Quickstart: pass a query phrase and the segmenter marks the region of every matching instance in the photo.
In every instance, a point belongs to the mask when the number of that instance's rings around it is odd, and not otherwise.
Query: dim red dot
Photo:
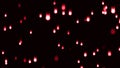
[[[58,62],[59,58],[57,54],[55,57],[54,55],[54,61],[57,62]]]
[[[26,57],[25,59],[24,57],[23,62],[26,63],[27,61]]]
[[[116,32],[114,28],[112,28],[110,32],[112,36],[113,35],[116,33]]]
[[[22,18],[25,20],[28,18],[25,16]]]
[[[23,21],[23,20],[21,18],[20,23],[21,25]]]

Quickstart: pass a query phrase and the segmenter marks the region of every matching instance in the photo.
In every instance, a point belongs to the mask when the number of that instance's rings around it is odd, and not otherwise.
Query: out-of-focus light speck
[[[110,51],[109,50],[107,54],[109,55],[107,56],[112,56],[112,52]]]
[[[27,61],[26,57],[25,59],[24,57],[23,62],[26,63]]]
[[[79,19],[78,20],[77,18],[76,23],[79,24]]]
[[[56,27],[57,30],[60,30],[60,26],[58,24]]]
[[[54,14],[57,14],[58,13],[58,9],[56,8],[54,8]]]
[[[8,65],[8,59],[5,59],[5,65]]]
[[[37,62],[37,57],[34,57],[33,60],[33,62]]]
[[[87,57],[87,52],[84,52],[84,57]]]
[[[7,27],[5,25],[3,28],[3,31],[6,31],[7,29]]]
[[[53,33],[55,34],[56,33],[56,29],[53,29]]]
[[[103,8],[104,11],[108,9],[108,6],[106,4]]]
[[[5,19],[7,17],[7,13],[5,13],[4,15]]]
[[[62,15],[65,15],[65,11],[62,11]]]
[[[22,24],[23,20],[21,18],[20,20],[20,24]]]
[[[70,31],[68,29],[67,34],[68,35],[70,35]]]
[[[18,8],[21,8],[21,4],[19,2],[18,4]]]
[[[116,27],[117,31],[119,28],[119,26],[117,24]]]
[[[118,18],[118,14],[115,14],[115,18]]]
[[[104,5],[104,1],[102,1],[102,5]]]
[[[83,46],[83,42],[80,42],[80,46]]]
[[[62,46],[61,49],[64,50],[64,46]]]
[[[120,51],[120,47],[118,47],[118,51]]]
[[[120,24],[120,19],[119,17],[118,23]]]
[[[32,34],[32,30],[30,30],[29,34]]]
[[[16,57],[15,55],[14,60],[17,60],[17,56]]]
[[[80,44],[79,43],[78,39],[77,41],[76,39],[76,45]]]
[[[54,61],[57,62],[58,62],[59,58],[57,54],[55,57],[54,55]]]
[[[25,16],[24,15],[23,20],[26,20],[28,18]]]
[[[22,40],[19,40],[19,45],[22,45]]]
[[[72,10],[69,10],[68,13],[69,16],[73,15],[72,14]]]
[[[12,25],[9,25],[9,29],[11,30],[12,29]]]
[[[93,52],[93,56],[97,55],[96,54],[96,52]]]
[[[82,64],[80,67],[80,68],[84,68]]]
[[[86,22],[90,22],[90,16],[87,16],[85,20]]]
[[[29,59],[28,62],[30,65],[32,63],[31,59]]]
[[[79,58],[77,61],[78,65],[80,62]]]
[[[116,31],[113,27],[110,32],[111,35],[115,35]]]
[[[66,6],[67,5],[63,4],[61,6],[62,11],[66,10]]]
[[[94,15],[94,13],[95,12],[91,11],[91,15]]]
[[[57,46],[60,47],[61,46],[59,42]]]
[[[2,55],[6,54],[5,53],[4,49],[3,51],[2,49]]]
[[[53,1],[53,5],[56,5],[56,1]]]
[[[98,49],[97,47],[96,52],[99,52],[99,48]]]
[[[98,68],[99,66],[99,64],[97,64],[96,67]]]
[[[107,15],[107,10],[102,10],[102,14],[105,15]]]
[[[42,18],[42,13],[40,13],[39,16],[39,18]]]
[[[116,10],[114,6],[112,6],[111,9],[111,13],[114,14],[115,14]]]
[[[46,13],[45,19],[48,21],[52,18],[51,17],[50,13]]]

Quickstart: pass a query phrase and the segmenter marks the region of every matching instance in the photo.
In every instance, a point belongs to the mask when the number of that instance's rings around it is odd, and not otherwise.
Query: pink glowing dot
[[[93,56],[97,55],[96,54],[96,52],[93,52]]]
[[[42,18],[42,13],[40,13],[39,16],[39,18]]]
[[[28,62],[30,64],[33,62],[29,59]]]
[[[57,30],[60,30],[60,26],[58,24],[56,27]]]
[[[37,62],[37,57],[34,57],[33,60],[33,62]]]
[[[53,1],[53,5],[56,5],[56,1]]]
[[[86,22],[90,22],[90,16],[87,16],[86,18]]]
[[[65,15],[65,11],[62,11],[62,15]]]
[[[73,15],[72,14],[72,10],[69,10],[68,13],[69,16]]]
[[[62,46],[61,49],[64,50],[64,46]]]
[[[23,20],[21,18],[20,23],[21,25],[23,21]]]
[[[61,8],[63,12],[66,8],[66,5],[64,4],[63,5],[62,3]]]
[[[78,20],[77,18],[76,23],[79,24],[79,19]]]
[[[96,67],[99,67],[99,64],[97,64]]]
[[[115,14],[116,10],[114,6],[112,6],[111,9],[111,13],[114,14]]]
[[[83,46],[83,42],[80,42],[80,46]]]
[[[96,52],[99,52],[99,48],[98,49],[97,47]]]
[[[19,40],[19,45],[22,45],[22,40]]]
[[[91,11],[91,15],[94,15],[94,13],[95,12]]]
[[[60,47],[61,46],[59,42],[57,46]]]
[[[116,33],[116,32],[114,28],[112,28],[110,32],[112,36],[113,35]]]
[[[8,66],[8,59],[6,59],[4,61],[6,66],[7,64]]]
[[[57,62],[58,62],[59,58],[57,54],[55,57],[54,55],[54,61]]]
[[[6,52],[2,50],[2,55],[6,54],[4,53]]]
[[[19,4],[18,2],[18,8],[22,7],[21,6],[20,2]]]
[[[9,29],[11,30],[12,29],[12,25],[9,25]]]
[[[120,24],[120,17],[118,23]]]
[[[45,19],[48,21],[51,19],[50,13],[46,13]]]
[[[80,68],[84,68],[82,64],[80,67]]]
[[[56,8],[54,8],[54,14],[57,14],[58,13],[58,9]]]
[[[118,18],[118,14],[115,14],[115,18]]]
[[[7,29],[7,27],[5,25],[3,28],[3,31],[6,31]]]
[[[112,56],[112,52],[110,51],[109,50],[107,54],[109,55],[107,56]]]
[[[56,29],[53,29],[53,33],[55,34],[56,33]]]
[[[27,61],[26,57],[25,59],[24,57],[23,62],[26,63]]]
[[[118,51],[120,51],[120,47],[118,47]]]
[[[102,1],[102,5],[104,5],[104,1]]]
[[[107,15],[107,10],[102,10],[102,14],[105,15]]]
[[[108,8],[106,4],[103,8],[103,10],[107,10]]]
[[[77,41],[76,39],[76,45],[80,44],[79,43],[78,39]]]
[[[17,60],[17,56],[16,57],[15,55],[14,60]]]
[[[5,19],[7,17],[7,13],[5,13],[4,15]]]
[[[70,35],[70,31],[68,29],[67,34],[68,35]]]
[[[80,62],[79,58],[77,61],[78,65]]]
[[[87,52],[84,52],[84,57],[87,57]]]
[[[28,18],[25,16],[24,15],[23,20],[26,20]]]
[[[30,30],[29,34],[32,34],[32,30]]]
[[[119,28],[119,26],[117,24],[116,27],[117,31]]]

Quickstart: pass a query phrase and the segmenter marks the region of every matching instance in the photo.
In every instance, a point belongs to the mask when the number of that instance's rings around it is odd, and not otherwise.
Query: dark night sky
[[[120,14],[120,1],[118,0],[107,0],[103,1],[105,5],[102,5],[102,0],[54,0],[4,0],[0,0],[0,68],[53,68],[83,68],[96,68],[99,66],[99,68],[120,68],[120,36],[120,32],[119,28],[120,24],[119,20],[120,20],[119,16]],[[113,6],[115,9],[115,13],[110,12]],[[51,20],[46,20],[46,15],[48,15],[48,17],[50,13],[50,19]],[[65,10],[61,9],[62,4],[66,6]],[[57,14],[54,13],[54,8],[57,8],[58,10]],[[72,16],[68,15],[69,10],[72,10]],[[34,57],[37,58],[37,62],[34,62],[33,59]],[[103,9],[108,14],[102,14]],[[65,11],[65,15],[61,15],[63,11]],[[7,65],[5,64],[5,60],[9,61],[8,62]],[[90,21],[86,21],[87,17],[91,20]],[[84,56],[84,53],[87,53],[87,57]],[[93,11],[94,15],[91,15],[91,11]],[[93,56],[93,52],[97,53],[95,54],[97,55]],[[112,55],[108,56],[108,52],[112,53],[110,54]],[[40,14],[42,14],[42,18],[39,17]],[[56,29],[57,26],[59,26],[59,30]],[[99,50],[99,52],[96,51],[97,47]],[[55,6],[52,2],[56,2]],[[105,7],[106,5],[108,9],[104,9]],[[76,23],[77,20],[79,20],[79,23]],[[21,45],[19,45],[20,41],[21,39]],[[53,31],[54,30],[57,32],[53,33]],[[30,31],[32,31],[32,34],[30,34]],[[78,44],[76,44],[76,41],[78,41]],[[60,42],[60,48],[58,45]],[[83,46],[79,45],[83,43]],[[22,60],[26,60],[26,62],[24,61]],[[80,60],[80,64],[79,62],[78,60]],[[114,17],[117,16],[118,14],[118,17]],[[12,29],[9,28],[12,27]],[[69,32],[70,34],[67,33]]]

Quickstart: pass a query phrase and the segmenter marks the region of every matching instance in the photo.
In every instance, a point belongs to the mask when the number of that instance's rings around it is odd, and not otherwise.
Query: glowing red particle
[[[19,43],[19,45],[22,45],[22,40],[20,40]]]
[[[93,56],[97,55],[96,54],[96,52],[93,52]]]
[[[84,52],[84,57],[87,57],[87,52]]]
[[[6,31],[7,29],[7,27],[5,25],[3,28],[3,31]]]
[[[73,15],[72,14],[72,10],[69,10],[68,13],[69,16]]]
[[[59,42],[57,46],[60,47],[61,46]]]
[[[95,12],[91,11],[91,15],[94,15],[94,13]]]
[[[118,14],[115,14],[115,18],[118,18]]]
[[[34,57],[33,60],[33,62],[37,62],[37,57]]]
[[[58,13],[58,9],[56,8],[54,8],[54,14],[57,14]]]
[[[76,23],[79,24],[79,20],[77,18]]]
[[[83,42],[80,42],[80,46],[83,46]]]
[[[5,13],[4,15],[5,19],[7,17],[7,13]]]
[[[25,16],[22,18],[25,20],[28,18]]]
[[[58,55],[54,56],[54,61],[57,62],[59,61],[59,57],[57,56]]]
[[[64,50],[64,46],[62,46],[61,49]]]
[[[108,8],[106,4],[103,8],[103,10],[107,10]]]
[[[112,56],[112,52],[110,51],[108,51],[108,56]]]
[[[114,6],[112,6],[111,9],[111,13],[114,14],[115,14],[116,10]]]
[[[118,51],[120,51],[120,47],[118,47]]]
[[[16,57],[15,55],[14,60],[17,60],[17,56]]]
[[[42,13],[40,13],[39,16],[39,18],[42,18]]]
[[[102,10],[102,14],[105,15],[107,15],[107,10]]]
[[[12,29],[12,25],[9,25],[9,29],[11,30]]]
[[[118,24],[117,26],[116,24],[116,30],[120,29],[119,28]]]
[[[32,34],[32,30],[30,30],[29,34]]]
[[[8,59],[5,59],[4,63],[5,61],[5,65],[8,65]]]
[[[22,7],[21,6],[20,2],[19,4],[18,2],[18,8]]]
[[[90,22],[90,16],[87,16],[85,20],[86,22]]]
[[[78,65],[80,62],[79,58],[77,61]]]
[[[48,21],[51,19],[50,13],[46,13],[45,19]]]
[[[84,68],[82,64],[80,67],[80,68]]]
[[[2,55],[6,54],[4,53],[6,52],[2,50]]]
[[[26,57],[25,59],[24,57],[23,62],[26,63],[27,61]]]
[[[65,15],[65,11],[62,11],[62,15],[64,16]]]
[[[29,59],[28,62],[30,65],[32,63],[31,59]]]
[[[104,5],[104,1],[102,1],[102,5]]]
[[[70,35],[70,31],[68,29],[67,34],[68,35]]]
[[[99,48],[98,49],[97,47],[96,52],[99,52]]]
[[[61,8],[63,12],[66,8],[66,5],[64,4],[63,5],[62,3]]]
[[[58,24],[56,27],[57,30],[60,30],[60,26]]]
[[[113,35],[116,33],[116,32],[114,28],[112,28],[110,32],[112,36]]]
[[[53,33],[55,34],[56,33],[56,29],[53,29]]]
[[[56,1],[53,1],[53,5],[56,5]]]
[[[97,64],[96,67],[99,67],[99,64]]]
[[[78,39],[77,41],[76,39],[76,45],[80,44],[79,43]]]
[[[21,25],[23,21],[23,20],[21,18],[20,23]]]

